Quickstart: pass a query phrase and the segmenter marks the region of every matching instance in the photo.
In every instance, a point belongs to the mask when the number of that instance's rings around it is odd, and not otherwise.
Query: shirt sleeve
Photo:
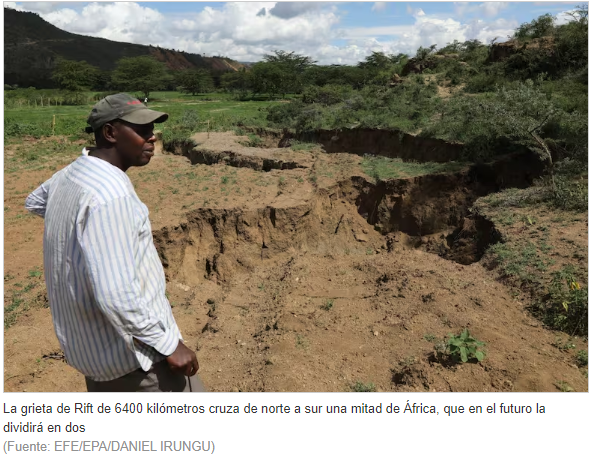
[[[147,303],[142,295],[134,256],[139,250],[138,236],[139,226],[130,197],[120,197],[104,204],[87,214],[84,224],[79,226],[79,241],[97,303],[100,310],[122,335],[129,335],[153,348],[167,357],[176,350],[179,340],[177,331],[166,326],[163,320],[159,318],[156,308]]]
[[[26,210],[43,218],[45,217],[48,193],[49,193],[50,185],[54,178],[53,177],[48,180],[42,184],[30,194],[27,198],[25,202],[25,206]]]

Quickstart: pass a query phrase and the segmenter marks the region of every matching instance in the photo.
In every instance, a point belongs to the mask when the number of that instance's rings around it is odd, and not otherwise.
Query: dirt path
[[[300,152],[285,148],[253,148],[240,143],[249,139],[228,133],[197,137],[198,148],[184,156],[157,155],[149,166],[129,172],[138,194],[150,209],[155,241],[165,267],[172,310],[189,346],[198,349],[202,378],[210,391],[350,391],[353,387],[389,391],[558,391],[561,380],[577,391],[587,391],[587,381],[570,357],[556,346],[557,333],[549,331],[527,313],[525,304],[478,261],[482,253],[474,234],[458,237],[458,229],[467,231],[468,207],[489,189],[469,181],[467,172],[406,178],[377,185],[362,171],[360,155],[322,153],[318,148]],[[65,365],[54,334],[42,279],[42,220],[27,216],[21,204],[28,193],[54,172],[48,168],[32,170],[26,168],[5,174],[5,310],[18,300],[5,335],[5,391],[84,391],[83,377]],[[454,364],[437,356],[433,348],[465,328],[486,344],[487,357],[480,363]]]

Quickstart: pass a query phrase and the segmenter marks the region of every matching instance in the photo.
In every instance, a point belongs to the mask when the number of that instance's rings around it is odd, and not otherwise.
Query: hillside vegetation
[[[48,88],[57,87],[51,77],[56,63],[59,59],[75,61],[84,61],[97,68],[102,74],[95,87],[99,89],[107,89],[108,75],[115,67],[117,61],[127,57],[150,56],[163,63],[171,70],[194,69],[206,69],[217,75],[227,71],[235,71],[245,66],[226,57],[204,57],[197,54],[165,49],[158,47],[119,42],[66,32],[50,24],[34,13],[17,11],[4,7],[4,62],[5,84],[27,87]]]

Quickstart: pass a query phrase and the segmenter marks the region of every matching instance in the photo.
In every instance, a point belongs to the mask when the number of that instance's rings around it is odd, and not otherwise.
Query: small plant
[[[422,295],[421,298],[424,303],[432,302],[435,301],[434,294],[435,293],[429,293],[425,295]]]
[[[570,338],[565,342],[561,337],[557,337],[555,343],[552,345],[561,351],[566,352],[572,349],[576,348],[576,346]]]
[[[305,337],[300,334],[297,334],[296,337],[296,347],[305,349],[306,348],[309,346],[309,343]]]
[[[248,141],[243,142],[239,142],[245,146],[252,147],[260,147],[263,143],[263,141],[258,135],[250,133],[249,135],[248,133]]]
[[[471,336],[468,329],[464,329],[460,335],[455,335],[450,333],[446,348],[448,353],[454,361],[465,363],[472,359],[477,359],[480,363],[485,357],[485,352],[479,349],[487,344],[478,340]]]
[[[365,383],[358,381],[356,381],[351,387],[352,391],[357,392],[375,392],[376,390],[375,384],[370,382],[369,383]]]
[[[320,307],[324,310],[327,311],[331,310],[334,304],[334,300],[332,299],[327,299],[323,305]]]
[[[575,357],[576,363],[578,367],[583,367],[588,366],[588,352],[585,350],[581,350],[577,352]]]
[[[42,271],[37,268],[34,269],[29,271],[29,277],[32,278],[37,278],[41,276],[42,275]]]
[[[27,292],[34,288],[37,285],[34,283],[29,283],[23,288],[23,292]]]
[[[562,392],[573,392],[574,390],[567,382],[563,381],[556,381],[554,385]]]
[[[429,342],[434,342],[436,340],[436,336],[432,334],[426,334],[425,336],[424,334],[424,339]]]

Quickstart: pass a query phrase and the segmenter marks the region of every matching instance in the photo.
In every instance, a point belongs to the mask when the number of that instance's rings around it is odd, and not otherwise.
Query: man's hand
[[[171,369],[175,372],[181,373],[189,377],[195,375],[200,367],[195,353],[185,346],[181,340],[179,343],[175,351],[169,356],[166,359]]]

